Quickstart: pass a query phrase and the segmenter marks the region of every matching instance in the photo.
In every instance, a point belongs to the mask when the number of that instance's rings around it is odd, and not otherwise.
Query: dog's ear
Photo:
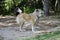
[[[33,13],[34,14],[38,14],[39,12],[38,8],[37,10],[36,8]]]
[[[34,10],[37,12],[39,12],[39,9]]]
[[[35,9],[33,13],[35,13],[39,12],[39,9]]]

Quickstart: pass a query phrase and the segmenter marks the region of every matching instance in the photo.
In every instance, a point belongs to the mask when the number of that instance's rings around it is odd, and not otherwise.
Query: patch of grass
[[[4,36],[3,38],[0,34],[0,40],[4,40]]]
[[[60,40],[60,31],[55,31],[57,32],[52,32],[47,34],[39,35],[35,36],[37,37],[33,37],[26,39],[21,39],[24,40]]]

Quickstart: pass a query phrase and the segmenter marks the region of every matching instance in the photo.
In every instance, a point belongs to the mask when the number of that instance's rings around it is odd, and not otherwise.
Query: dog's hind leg
[[[20,27],[19,31],[22,31],[22,28],[24,24],[25,23],[21,22],[19,24],[19,29]]]

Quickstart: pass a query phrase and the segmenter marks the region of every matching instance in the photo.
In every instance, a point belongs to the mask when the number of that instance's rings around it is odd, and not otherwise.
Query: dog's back
[[[24,21],[31,22],[37,21],[35,20],[37,19],[35,14],[31,14],[21,13],[23,14],[19,14],[16,19],[17,23]]]

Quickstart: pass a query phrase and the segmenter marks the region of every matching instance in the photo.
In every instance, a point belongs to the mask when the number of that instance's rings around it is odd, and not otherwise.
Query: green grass
[[[27,38],[21,40],[60,40],[60,31],[55,31],[57,32],[52,32],[47,34],[39,35],[35,36],[37,37],[33,37],[26,39]]]
[[[0,34],[0,40],[4,40],[4,36],[3,38]]]

